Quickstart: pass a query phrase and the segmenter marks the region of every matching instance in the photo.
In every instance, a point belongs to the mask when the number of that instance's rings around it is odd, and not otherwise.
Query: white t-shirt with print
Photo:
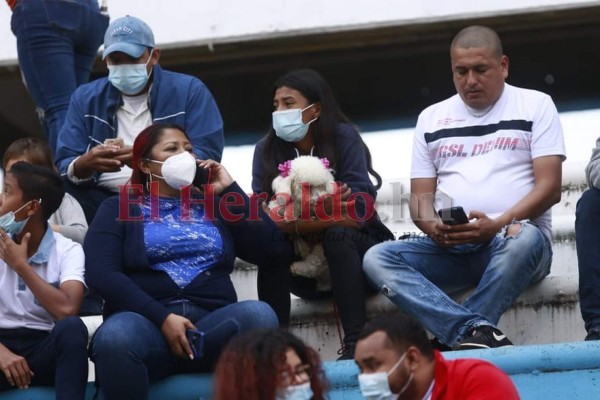
[[[566,155],[561,125],[555,105],[549,96],[537,91],[519,88],[505,84],[502,95],[489,111],[480,117],[471,115],[458,94],[446,100],[428,107],[420,114],[415,131],[413,150],[411,178],[438,178],[435,205],[436,209],[453,206],[462,206],[467,214],[472,210],[484,212],[491,218],[495,218],[513,206],[533,189],[535,183],[532,160],[539,157],[551,155],[561,155],[564,161]],[[547,211],[533,221],[547,237],[551,238],[551,210]]]
[[[0,261],[0,329],[7,329],[24,328],[49,331],[54,327],[54,318],[41,305],[19,275],[1,259]],[[48,227],[37,252],[28,260],[33,269],[42,279],[56,287],[69,280],[81,281],[85,286],[84,277],[84,254],[81,245],[53,231]]]

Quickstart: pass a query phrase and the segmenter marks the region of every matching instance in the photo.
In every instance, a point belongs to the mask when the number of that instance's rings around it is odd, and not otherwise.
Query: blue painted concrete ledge
[[[598,342],[581,342],[509,347],[487,350],[474,350],[443,353],[447,359],[466,358],[480,358],[490,361],[508,373],[515,383],[522,399],[565,400],[585,400],[600,399],[600,341]],[[212,379],[210,375],[190,375],[174,376],[152,385],[150,399],[155,400],[161,399],[182,400],[210,399]],[[361,399],[356,377],[358,370],[353,361],[325,362],[325,369],[331,385],[330,396],[331,400],[344,399]],[[1,393],[0,398],[4,400],[47,400],[54,399],[54,391],[49,388],[32,388],[25,390],[17,390]],[[94,390],[93,383],[89,383],[87,398],[91,400]]]

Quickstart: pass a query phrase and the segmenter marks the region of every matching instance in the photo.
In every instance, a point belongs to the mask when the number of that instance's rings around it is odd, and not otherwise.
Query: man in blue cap
[[[79,200],[90,223],[100,203],[107,197],[116,194],[119,185],[125,184],[131,176],[131,170],[128,165],[132,157],[132,145],[137,135],[145,128],[155,122],[180,125],[190,137],[195,153],[199,158],[220,161],[224,144],[222,119],[214,98],[203,82],[194,77],[163,70],[158,63],[161,52],[155,45],[153,32],[148,25],[136,17],[126,16],[112,22],[105,33],[103,58],[106,62],[109,72],[108,76],[79,87],[73,94],[65,122],[59,134],[56,156],[56,163],[61,173],[67,177],[67,191]]]

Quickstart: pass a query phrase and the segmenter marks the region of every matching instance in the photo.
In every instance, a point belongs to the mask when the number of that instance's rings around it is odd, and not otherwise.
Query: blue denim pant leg
[[[20,66],[25,83],[38,109],[42,111],[43,121],[51,148],[55,150],[58,133],[64,120],[72,92],[80,85],[88,81],[94,61],[108,24],[108,17],[101,14],[96,0],[71,1],[67,0],[18,0],[11,21],[11,28],[17,39],[17,49]]]
[[[222,350],[232,337],[240,333],[246,332],[258,329],[265,329],[274,328],[279,325],[276,315],[272,308],[267,304],[261,301],[251,300],[247,300],[228,305],[212,312],[195,321],[194,323],[198,330],[205,333],[205,340],[204,357],[199,361],[199,365],[206,369],[212,369],[214,366]],[[186,366],[189,361],[185,361]]]
[[[149,383],[179,372],[206,371],[214,365],[223,346],[236,334],[254,329],[276,327],[278,323],[273,311],[267,304],[257,301],[245,301],[226,306],[211,312],[189,303],[182,303],[167,307],[173,312],[194,321],[198,329],[205,332],[205,356],[193,361],[176,357],[171,351],[160,329],[147,319],[139,314],[131,312],[123,312],[111,315],[100,327],[91,342],[91,354],[96,367],[96,376],[106,399],[144,399],[148,397]]]
[[[496,236],[491,242],[484,245],[463,245],[447,249],[440,247],[428,238],[422,237],[401,241],[383,243],[374,247],[365,255],[364,264],[365,272],[375,285],[402,310],[417,319],[442,342],[452,346],[465,335],[470,327],[481,325],[495,325],[502,314],[528,285],[541,279],[549,273],[552,255],[550,243],[537,228],[525,223],[517,236],[506,238],[502,235]],[[474,293],[461,305],[457,303],[447,295],[471,287],[477,287]]]
[[[473,273],[472,265],[481,264],[484,260],[478,246],[459,246],[447,249],[440,247],[428,237],[412,237],[402,241],[388,241],[372,247],[365,255],[363,263],[365,273],[376,287],[396,305],[405,312],[418,320],[441,341],[448,345],[454,345],[460,336],[461,328],[484,318],[452,300],[445,292],[452,293],[477,285],[478,275]]]
[[[164,372],[165,377],[171,371],[175,369],[175,357],[171,355],[168,345],[160,330],[149,320],[139,314],[131,312],[122,312],[112,315],[103,322],[96,332],[90,345],[91,357],[95,364],[96,379],[106,399],[115,400],[138,399],[142,400],[148,398],[148,390],[151,374],[160,377],[160,372]]]
[[[498,234],[486,247],[486,254],[489,250],[489,260],[482,271],[481,278],[474,292],[463,302],[463,306],[471,311],[484,317],[481,321],[475,321],[470,324],[474,326],[491,323],[495,325],[502,315],[528,286],[539,281],[549,274],[552,260],[552,254],[551,243],[537,227],[529,223],[525,222],[520,224],[520,230],[514,235]]]
[[[579,274],[579,292],[581,312],[587,332],[593,329],[600,329],[600,190],[591,188],[584,192],[577,204],[576,211],[575,232]]]

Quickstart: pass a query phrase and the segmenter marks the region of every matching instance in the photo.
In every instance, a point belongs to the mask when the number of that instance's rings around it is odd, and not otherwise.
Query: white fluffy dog
[[[279,196],[270,202],[268,207],[271,209],[285,205],[293,200],[294,217],[300,218],[303,202],[306,210],[306,202],[310,202],[310,217],[315,218],[315,203],[320,196],[333,193],[335,180],[330,169],[328,160],[312,156],[301,156],[279,165],[280,174],[272,181],[272,188],[275,194],[287,194],[288,196]],[[290,268],[292,274],[317,279],[317,290],[324,291],[331,289],[329,270],[321,243],[311,243],[301,238],[297,238],[295,242],[296,254],[300,256],[301,260],[294,262]],[[308,184],[310,188],[310,197],[302,199],[302,183]],[[303,218],[308,217],[303,214]]]

